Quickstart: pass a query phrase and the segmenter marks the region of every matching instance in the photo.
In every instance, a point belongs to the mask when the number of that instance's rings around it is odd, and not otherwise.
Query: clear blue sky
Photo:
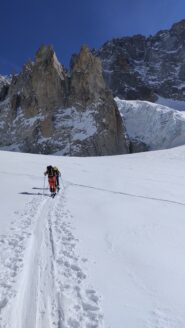
[[[8,74],[14,71],[18,72],[24,63],[29,59],[33,59],[36,51],[42,44],[52,44],[60,61],[67,67],[72,53],[78,52],[82,44],[87,44],[92,48],[98,48],[105,42],[115,37],[119,37],[136,34],[148,35],[153,34],[162,29],[170,28],[172,24],[185,18],[185,0],[83,0],[0,0],[0,74]]]

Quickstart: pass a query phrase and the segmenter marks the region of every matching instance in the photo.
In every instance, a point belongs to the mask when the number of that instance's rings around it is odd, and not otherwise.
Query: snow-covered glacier
[[[120,100],[119,98],[115,98],[115,102],[116,101],[121,114],[124,120],[129,138],[131,140],[135,139],[144,142],[148,146],[149,150],[153,150],[169,148],[179,146],[185,144],[185,111],[178,111],[169,107],[158,104],[145,101],[136,100],[134,101]]]
[[[185,316],[185,298],[184,294],[185,276],[184,250],[185,246],[185,222],[184,218],[185,204],[184,198],[185,184],[185,146],[171,149],[128,155],[93,157],[70,157],[27,154],[12,152],[0,151],[0,178],[1,182],[0,199],[0,328],[124,328],[184,328]],[[43,172],[48,164],[57,165],[63,175],[60,181],[61,189],[54,200],[52,199]]]

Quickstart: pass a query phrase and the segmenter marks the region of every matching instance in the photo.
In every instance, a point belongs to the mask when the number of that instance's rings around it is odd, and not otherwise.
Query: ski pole
[[[44,182],[43,191],[43,195],[44,197],[45,184],[45,179],[46,177],[44,175]]]
[[[63,181],[61,176],[60,175],[61,185],[64,190],[64,186]]]

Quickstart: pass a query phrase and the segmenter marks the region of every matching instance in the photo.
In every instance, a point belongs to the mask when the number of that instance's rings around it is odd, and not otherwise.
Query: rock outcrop
[[[10,76],[10,78],[6,77],[0,75],[0,102],[5,100],[6,96],[7,96],[10,84],[11,78]]]
[[[154,101],[157,99],[157,95],[167,98],[171,98],[181,100],[185,100],[185,45],[184,41],[185,37],[185,19],[178,23],[174,24],[170,30],[165,30],[159,31],[156,35],[148,37],[137,35],[130,37],[117,38],[105,43],[100,49],[93,52],[102,60],[103,74],[108,86],[112,91],[114,95],[122,99],[132,100],[136,99]]]
[[[23,68],[22,72],[13,78],[5,93],[0,85],[0,96],[2,91],[2,101],[0,101],[0,135],[1,137],[0,146],[25,152],[40,153],[48,154],[57,152],[62,155],[81,155],[85,156],[119,154],[128,152],[128,146],[125,137],[125,130],[116,104],[111,93],[105,85],[102,75],[101,64],[99,59],[92,55],[88,48],[83,46],[79,54],[72,57],[70,72],[67,74],[63,67],[59,62],[51,46],[43,46],[36,52],[35,62],[28,62]]]

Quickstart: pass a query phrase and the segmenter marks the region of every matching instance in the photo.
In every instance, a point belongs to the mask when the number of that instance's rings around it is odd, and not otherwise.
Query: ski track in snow
[[[8,235],[0,235],[0,324],[2,321],[2,317],[1,313],[3,309],[7,304],[9,300],[16,295],[15,283],[17,280],[17,276],[23,268],[23,256],[26,246],[27,239],[31,236],[31,228],[34,224],[34,220],[40,200],[34,198],[30,203],[25,206],[25,211],[22,213],[17,212],[13,213],[18,217],[19,222],[19,226],[16,226],[15,222],[11,222],[11,227],[10,229],[12,233]]]
[[[0,235],[0,328],[50,328],[54,327],[61,328],[98,328],[103,327],[103,317],[101,313],[100,300],[95,291],[88,282],[88,278],[85,272],[81,268],[81,263],[85,261],[77,255],[76,248],[78,241],[73,234],[72,217],[66,206],[65,191],[64,189],[54,200],[49,198],[35,197],[26,205],[24,213],[15,213],[19,218],[19,224],[12,222],[11,230],[13,234],[6,236]]]

